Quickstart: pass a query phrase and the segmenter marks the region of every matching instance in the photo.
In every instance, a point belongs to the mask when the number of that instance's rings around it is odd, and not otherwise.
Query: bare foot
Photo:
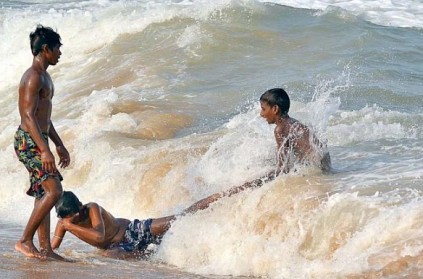
[[[29,241],[21,242],[23,241],[18,241],[15,245],[15,249],[23,254],[28,257],[43,258],[42,257],[40,253],[34,245],[32,241],[30,239]]]
[[[66,259],[52,251],[51,249],[42,249],[40,254],[41,254],[43,259],[48,260],[52,260],[67,261]]]

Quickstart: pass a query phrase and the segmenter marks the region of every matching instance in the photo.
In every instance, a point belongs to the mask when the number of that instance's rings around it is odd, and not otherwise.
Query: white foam
[[[100,50],[111,43],[120,35],[138,33],[151,24],[163,22],[178,16],[197,19],[206,18],[217,11],[231,5],[231,1],[227,0],[219,1],[187,1],[170,4],[159,1],[72,1],[60,6],[54,5],[54,1],[40,1],[38,5],[22,5],[1,14],[0,20],[3,22],[0,47],[0,59],[1,63],[0,90],[8,88],[15,88],[24,70],[29,67],[32,58],[29,46],[29,35],[38,23],[56,28],[61,36],[63,45],[61,49],[63,54],[60,62],[57,66],[50,69],[51,74],[61,76],[65,74],[69,77],[69,72],[77,73],[84,69],[82,66],[91,60],[95,60]],[[186,29],[177,42],[180,47],[184,47],[195,56],[195,48],[200,38],[207,39],[208,35],[203,33],[196,25]],[[66,73],[62,73],[62,66]]]
[[[307,195],[313,196],[318,193],[307,193],[304,183],[295,184],[287,180],[285,185],[280,181],[251,192],[242,193],[214,204],[209,210],[181,218],[176,221],[164,239],[155,258],[159,260],[163,260],[186,270],[200,274],[237,275],[276,278],[285,278],[295,276],[295,278],[329,278],[364,273],[369,267],[368,259],[375,254],[381,257],[389,256],[392,261],[399,255],[391,255],[389,247],[396,247],[401,255],[415,255],[421,252],[420,235],[423,225],[420,217],[423,209],[418,199],[407,204],[390,206],[385,204],[385,197],[368,197],[345,193],[336,194],[312,207],[302,205]],[[297,193],[291,198],[290,191]],[[378,266],[370,264],[373,269]]]
[[[305,0],[272,0],[270,2],[293,7],[298,8],[324,10],[331,10],[332,7],[338,7],[344,9],[373,23],[385,26],[410,27],[414,27],[423,28],[423,3],[419,1],[408,0],[398,1],[372,1],[362,0],[348,1],[326,0],[309,1]],[[262,2],[268,2],[270,1],[259,0]]]
[[[139,218],[153,217],[176,213],[200,198],[256,177],[275,166],[275,141],[272,127],[259,117],[258,103],[249,111],[236,115],[220,128],[206,134],[195,134],[163,140],[142,140],[120,135],[133,131],[138,122],[131,113],[113,111],[122,100],[141,101],[147,93],[167,101],[169,93],[161,87],[135,92],[128,84],[115,88],[87,90],[83,93],[71,91],[81,79],[81,72],[108,56],[103,47],[110,44],[120,35],[143,31],[150,23],[159,23],[179,14],[198,18],[205,17],[234,1],[182,1],[173,4],[150,1],[85,1],[69,3],[61,8],[51,6],[46,11],[25,9],[4,14],[0,60],[7,69],[0,78],[0,92],[7,92],[0,127],[0,149],[2,179],[0,215],[2,219],[24,225],[32,209],[32,199],[24,195],[29,184],[26,169],[17,161],[11,142],[19,119],[16,107],[16,84],[31,58],[27,36],[41,16],[46,16],[44,24],[58,27],[64,43],[62,62],[51,70],[58,92],[54,99],[54,124],[71,152],[72,166],[63,172],[65,189],[75,191],[83,202],[97,201],[118,217]],[[315,89],[314,98],[309,102],[292,101],[292,116],[312,126],[320,136],[328,140],[329,148],[336,147],[335,162],[341,165],[356,162],[364,169],[325,177],[314,174],[287,175],[262,188],[222,200],[204,212],[177,220],[159,249],[157,259],[195,273],[281,278],[334,278],[349,272],[365,272],[369,267],[368,258],[377,253],[396,259],[389,250],[383,250],[383,241],[388,242],[402,255],[416,255],[421,251],[422,213],[420,183],[423,176],[423,160],[415,154],[421,154],[421,115],[388,110],[376,105],[349,111],[341,107],[341,99],[335,96],[350,84],[347,70],[337,80],[320,83]],[[199,24],[188,24],[176,40],[176,45],[195,56],[201,44],[211,38]],[[330,1],[279,1],[327,10]],[[338,3],[358,14],[365,13],[361,6],[365,1]],[[393,4],[394,14],[389,14],[393,19],[402,4]],[[302,245],[308,235],[314,236],[308,247]],[[336,244],[340,247],[332,253],[326,244]],[[325,194],[339,189],[343,190],[336,195]],[[199,96],[189,91],[182,96]],[[151,74],[135,69],[142,76]],[[39,1],[47,5],[58,1]],[[381,147],[378,141],[390,143]],[[421,9],[417,6],[415,14],[419,15]],[[78,98],[67,98],[74,93]],[[147,78],[136,81],[143,84]]]
[[[0,58],[1,64],[0,89],[15,88],[23,71],[28,67],[31,60],[28,36],[38,22],[56,28],[62,37],[63,45],[62,50],[64,54],[58,66],[52,68],[52,72],[60,72],[61,65],[69,63],[76,65],[72,72],[79,70],[81,65],[99,50],[112,42],[120,35],[140,32],[153,23],[159,23],[178,16],[199,19],[206,19],[213,15],[218,15],[220,10],[235,5],[253,7],[251,0],[237,3],[228,0],[210,1],[196,0],[198,1],[179,1],[172,3],[162,3],[158,1],[70,1],[59,7],[54,5],[55,1],[39,1],[39,5],[24,5],[19,8],[6,10],[0,14],[2,23],[2,41],[0,45]],[[384,1],[346,1],[342,2],[334,1],[277,1],[272,2],[301,8],[324,9],[333,6],[344,8],[358,15],[363,15],[373,22],[386,25],[423,27],[423,4],[410,0],[400,2]],[[180,47],[186,47],[187,51],[196,56],[196,47],[201,40],[207,40],[210,36],[195,25],[188,26],[177,42]]]
[[[340,112],[339,117],[332,117],[332,123],[328,130],[328,137],[331,144],[338,145],[343,145],[354,142],[371,141],[381,139],[387,139],[416,138],[418,133],[417,127],[410,126],[405,126],[404,123],[412,123],[416,115],[385,110],[376,105],[371,106],[367,106],[357,111],[346,111]]]

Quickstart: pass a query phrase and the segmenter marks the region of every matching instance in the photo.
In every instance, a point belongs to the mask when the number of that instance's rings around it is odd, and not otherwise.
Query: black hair
[[[39,24],[37,26],[35,31],[30,33],[30,43],[31,49],[33,56],[36,56],[41,52],[43,45],[47,44],[46,45],[51,51],[54,47],[63,45],[62,44],[60,35],[51,28],[49,27],[45,27]]]
[[[279,108],[281,117],[282,116],[287,116],[290,106],[290,99],[288,95],[284,89],[280,88],[274,88],[268,90],[260,96],[260,101],[264,101],[268,103],[271,106],[277,105]]]
[[[68,216],[73,215],[79,212],[79,209],[82,204],[73,192],[69,191],[64,191],[62,196],[56,204],[55,207],[58,219],[59,218],[64,218]]]

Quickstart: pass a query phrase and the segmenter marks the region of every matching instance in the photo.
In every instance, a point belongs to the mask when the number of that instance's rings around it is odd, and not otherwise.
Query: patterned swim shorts
[[[117,244],[112,244],[111,248],[118,247],[122,248],[128,252],[139,251],[144,252],[150,244],[160,244],[160,239],[153,236],[151,230],[152,219],[140,220],[136,219],[131,222],[127,226],[123,241]]]
[[[42,169],[41,155],[39,149],[34,141],[29,134],[29,133],[23,130],[19,127],[14,137],[14,148],[19,161],[23,163],[27,169],[29,173],[30,187],[26,193],[39,199],[44,195],[44,190],[42,187],[42,182],[51,176],[57,176],[61,182],[63,179],[59,172],[52,174]],[[48,136],[46,133],[42,133],[44,138],[48,143]]]

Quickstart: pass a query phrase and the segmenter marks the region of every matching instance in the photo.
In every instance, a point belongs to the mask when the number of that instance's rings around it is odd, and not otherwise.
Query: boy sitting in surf
[[[310,165],[315,165],[319,167],[325,172],[329,172],[331,168],[331,163],[330,156],[325,145],[321,143],[308,127],[293,118],[289,117],[288,113],[290,106],[290,100],[288,95],[283,88],[275,88],[266,91],[260,98],[261,111],[260,115],[267,120],[268,124],[276,124],[274,132],[277,147],[278,167],[276,173],[277,176],[280,172],[287,173],[292,169],[294,163],[298,163]]]

